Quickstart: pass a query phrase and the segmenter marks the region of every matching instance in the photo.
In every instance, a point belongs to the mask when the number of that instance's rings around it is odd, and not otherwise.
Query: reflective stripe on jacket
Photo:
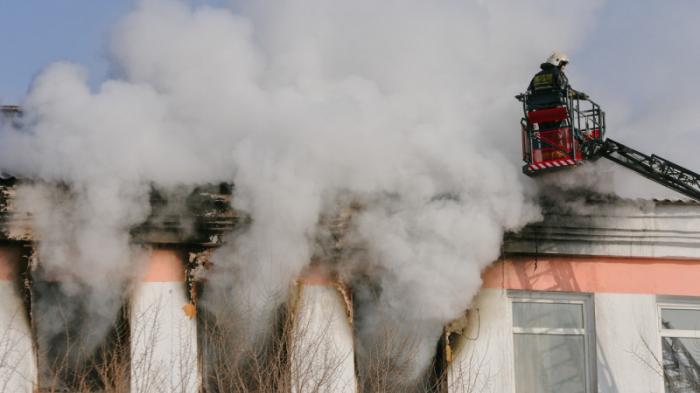
[[[548,63],[544,63],[540,65],[541,71],[536,74],[531,81],[527,91],[530,93],[536,93],[557,90],[563,93],[568,88],[568,79],[564,73],[557,67]]]

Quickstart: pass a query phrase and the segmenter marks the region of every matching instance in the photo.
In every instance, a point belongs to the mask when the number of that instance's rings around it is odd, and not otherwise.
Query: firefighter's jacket
[[[531,81],[527,91],[531,94],[536,94],[557,92],[564,96],[566,95],[566,91],[569,84],[566,75],[557,67],[549,63],[544,63],[540,65],[541,71],[536,74]]]
[[[566,104],[567,95],[572,98],[585,99],[589,97],[584,93],[577,91],[570,87],[567,76],[557,67],[548,63],[544,63],[540,65],[541,71],[534,76],[528,88],[528,93],[527,104],[530,109],[537,109]]]

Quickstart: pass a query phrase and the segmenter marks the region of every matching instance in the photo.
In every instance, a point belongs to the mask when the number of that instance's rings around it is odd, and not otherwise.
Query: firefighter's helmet
[[[547,58],[546,62],[555,66],[560,66],[568,63],[569,59],[568,55],[562,52],[556,51],[555,51]]]

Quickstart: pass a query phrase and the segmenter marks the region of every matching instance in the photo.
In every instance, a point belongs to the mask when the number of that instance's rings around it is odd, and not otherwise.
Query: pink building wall
[[[686,296],[700,296],[700,260],[652,258],[629,258],[602,256],[519,256],[502,259],[483,272],[483,288],[519,289],[524,290],[549,291],[627,293]]]

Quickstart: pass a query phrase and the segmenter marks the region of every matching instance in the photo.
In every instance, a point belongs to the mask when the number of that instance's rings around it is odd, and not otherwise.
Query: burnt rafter
[[[152,211],[148,218],[140,225],[132,229],[131,233],[135,243],[178,244],[182,243],[199,245],[207,247],[216,247],[222,244],[224,240],[224,235],[246,225],[250,220],[246,214],[232,208],[233,185],[228,183],[202,185],[184,190],[165,190],[153,187],[151,194],[150,201]]]
[[[250,221],[247,215],[232,207],[233,185],[226,183],[186,187],[173,191],[152,187],[150,199],[151,213],[142,223],[132,228],[130,232],[133,242],[137,244],[188,245],[210,248],[220,246],[223,242],[226,234],[243,227]],[[13,203],[16,187],[24,183],[22,179],[6,177],[0,180],[0,241],[9,242],[31,242],[37,239],[31,228],[31,215],[27,212],[18,211]]]

